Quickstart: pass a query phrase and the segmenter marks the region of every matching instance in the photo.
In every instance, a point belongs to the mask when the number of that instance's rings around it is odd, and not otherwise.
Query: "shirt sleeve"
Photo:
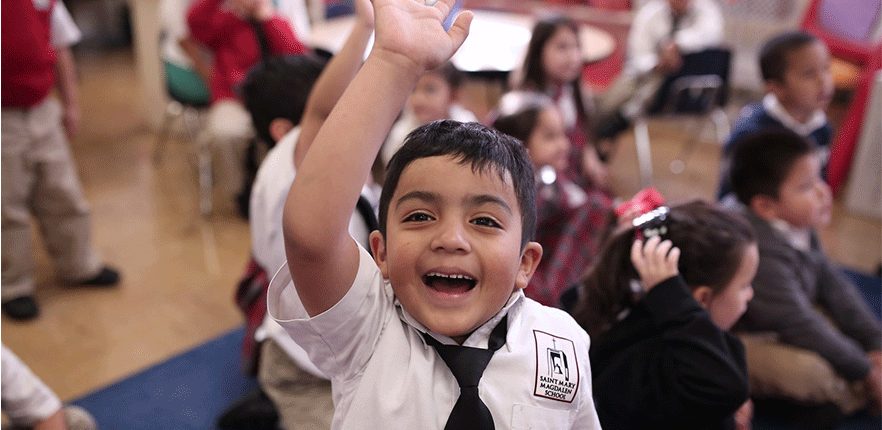
[[[849,380],[857,380],[865,378],[870,369],[870,363],[862,347],[854,340],[844,334],[819,312],[815,309],[813,299],[809,298],[802,288],[802,276],[813,276],[801,272],[808,270],[814,272],[818,268],[806,268],[804,264],[789,257],[785,250],[763,248],[757,274],[753,281],[755,294],[748,306],[747,315],[756,330],[771,330],[778,333],[782,342],[816,352],[829,362],[840,375]]]
[[[288,21],[277,13],[275,16],[263,22],[263,29],[271,50],[273,54],[296,54],[305,53],[307,50],[306,46],[296,37]]]
[[[327,311],[312,317],[307,314],[300,301],[285,264],[270,284],[268,295],[268,312],[307,353],[313,364],[332,379],[350,379],[364,368],[372,355],[381,333],[391,318],[396,315],[392,294],[370,254],[359,245],[360,258],[358,271],[351,287],[344,297]]]
[[[188,0],[165,0],[160,3],[160,18],[162,27],[165,32],[167,37],[177,43],[178,40],[185,38],[189,35],[186,19]]]
[[[658,6],[653,1],[638,10],[633,19],[631,28],[628,37],[627,51],[628,61],[628,69],[638,74],[642,74],[652,69],[658,62],[658,55],[657,51],[659,42],[658,37],[655,35],[659,30],[657,21],[660,15]]]
[[[686,26],[675,32],[674,39],[677,46],[682,53],[691,53],[701,51],[712,46],[722,43],[724,23],[722,14],[719,8],[713,1],[707,0],[697,0],[692,3],[694,7],[694,14],[688,22]]]
[[[50,28],[50,42],[53,47],[57,49],[70,47],[81,40],[82,35],[63,3],[59,1],[54,6],[52,12]]]
[[[868,305],[853,283],[852,284],[828,259],[823,266],[819,282],[819,294],[837,325],[842,331],[856,341],[867,351],[879,350],[882,342],[882,329],[880,329],[880,322],[870,309]]]
[[[2,363],[0,363],[0,372],[2,372],[2,382],[0,382],[0,396],[2,396],[2,410],[14,424],[22,426],[32,426],[37,422],[48,418],[60,409],[62,405],[58,398],[13,352],[3,345],[2,350]]]

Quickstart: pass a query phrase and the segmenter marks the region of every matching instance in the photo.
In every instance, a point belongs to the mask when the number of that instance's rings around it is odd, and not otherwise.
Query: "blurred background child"
[[[209,84],[211,99],[208,122],[206,128],[216,148],[222,168],[221,186],[231,198],[245,183],[244,166],[245,152],[248,141],[254,134],[249,115],[236,94],[235,88],[245,76],[247,70],[263,58],[275,55],[304,53],[307,49],[294,33],[289,22],[277,12],[271,0],[198,0],[189,8],[187,20],[192,36],[209,50],[213,57],[213,67]]]
[[[821,159],[816,145],[793,131],[780,128],[746,137],[736,143],[732,154],[730,171],[731,183],[741,205],[740,209],[757,231],[759,243],[759,267],[754,283],[756,294],[739,325],[746,348],[754,397],[788,401],[775,404],[777,412],[808,427],[835,426],[842,414],[851,414],[868,406],[878,414],[882,392],[882,326],[857,289],[828,258],[817,237],[816,229],[830,223],[832,203],[830,188],[821,177]]]
[[[388,163],[392,156],[402,145],[407,135],[418,127],[433,121],[444,119],[451,119],[462,122],[477,122],[475,115],[458,103],[460,90],[463,78],[461,72],[449,61],[437,68],[429,71],[421,77],[410,96],[401,116],[392,127],[381,151],[381,156],[384,166]]]
[[[821,161],[825,171],[832,133],[825,111],[833,96],[834,84],[830,68],[830,55],[825,43],[813,36],[803,32],[786,32],[772,38],[762,47],[759,57],[760,70],[766,86],[766,94],[762,101],[745,106],[742,110],[724,147],[719,188],[717,198],[721,199],[731,192],[728,169],[729,159],[736,143],[749,134],[775,128],[785,127],[811,139],[821,148]]]
[[[580,285],[579,299],[572,313],[593,339],[590,354],[597,411],[603,427],[618,429],[665,428],[735,428],[750,429],[751,405],[748,401],[749,390],[744,348],[739,340],[727,332],[743,313],[753,294],[751,283],[757,267],[758,253],[753,229],[742,217],[718,209],[710,204],[697,201],[667,208],[663,207],[634,220],[634,224],[620,228],[608,242]]]
[[[516,77],[515,88],[540,92],[552,98],[560,111],[571,146],[568,165],[565,174],[569,180],[585,188],[605,188],[608,180],[608,171],[588,131],[591,124],[590,116],[592,112],[590,92],[582,84],[580,79],[583,63],[578,35],[578,27],[574,21],[566,17],[557,17],[537,22],[533,29],[520,77]]]
[[[567,136],[563,118],[557,106],[551,98],[542,93],[526,91],[515,91],[503,95],[495,112],[494,128],[522,141],[527,149],[537,173],[537,228],[536,239],[543,247],[543,256],[525,292],[527,296],[549,306],[558,306],[561,293],[576,281],[595,255],[612,220],[612,202],[605,193],[595,190],[585,191],[566,177],[571,149],[571,143]]]

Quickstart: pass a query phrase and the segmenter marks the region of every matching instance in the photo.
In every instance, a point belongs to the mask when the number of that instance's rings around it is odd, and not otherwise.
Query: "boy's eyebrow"
[[[486,204],[493,204],[498,206],[505,210],[508,214],[512,214],[513,212],[510,206],[501,198],[497,196],[489,194],[481,194],[479,195],[470,196],[466,198],[467,203],[474,206],[478,206]]]
[[[500,207],[510,214],[514,213],[506,201],[497,196],[489,194],[481,194],[479,195],[472,195],[468,196],[464,199],[465,203],[471,206],[478,206],[486,204],[492,204]],[[429,203],[437,202],[442,199],[438,194],[426,191],[417,191],[409,192],[400,197],[395,203],[396,208],[406,201],[411,200],[417,200]]]
[[[429,203],[436,202],[440,199],[438,195],[434,193],[425,191],[420,191],[412,191],[405,194],[398,199],[395,204],[396,208],[400,206],[403,203],[408,200],[418,200]]]

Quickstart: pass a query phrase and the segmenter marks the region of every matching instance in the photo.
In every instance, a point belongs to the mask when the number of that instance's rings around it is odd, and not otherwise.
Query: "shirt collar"
[[[770,93],[764,97],[762,102],[765,109],[770,115],[780,121],[783,125],[801,135],[806,136],[821,128],[827,124],[827,117],[822,109],[816,110],[805,123],[800,123],[789,114],[774,94]]]
[[[482,325],[471,334],[462,345],[477,348],[482,348],[486,349],[490,333],[496,326],[503,317],[511,312],[523,302],[524,294],[522,290],[518,289],[512,293],[504,306],[489,320]],[[395,305],[400,319],[418,331],[424,333],[428,334],[443,344],[447,344],[456,345],[457,343],[450,337],[432,332],[425,327],[404,309],[399,300],[395,297]],[[427,343],[425,347],[430,347]]]
[[[789,245],[798,250],[803,251],[809,251],[811,248],[811,229],[800,229],[793,226],[784,220],[778,219],[773,219],[768,222],[774,229],[782,234]]]

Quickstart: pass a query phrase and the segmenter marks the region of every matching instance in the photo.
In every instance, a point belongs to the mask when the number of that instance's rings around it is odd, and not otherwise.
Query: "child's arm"
[[[215,38],[223,35],[219,34],[224,17],[220,10],[220,5],[225,0],[198,0],[192,4],[187,14],[187,21],[190,33],[199,42],[208,46],[212,46]]]
[[[249,18],[259,22],[267,41],[269,45],[270,54],[297,54],[306,52],[307,48],[295,35],[291,25],[287,19],[278,14],[272,0],[258,0],[249,4],[251,8],[247,12]]]
[[[359,258],[357,246],[348,233],[348,223],[365,179],[387,133],[419,77],[428,69],[436,67],[451,57],[465,39],[472,16],[467,12],[460,15],[448,33],[441,26],[455,0],[439,0],[432,6],[426,6],[423,0],[374,0],[377,33],[374,49],[316,136],[298,171],[289,194],[283,218],[287,260],[294,284],[307,314],[314,316],[330,308],[346,294],[356,275]]]
[[[63,124],[68,138],[73,137],[78,130],[81,122],[79,99],[79,86],[77,82],[76,69],[72,52],[68,46],[63,48],[57,48],[57,59],[55,67],[57,77],[56,86],[60,95],[64,109],[63,114]]]
[[[373,7],[369,0],[355,0],[355,7],[357,20],[349,36],[340,50],[328,63],[311,90],[301,121],[301,131],[295,148],[294,161],[295,167],[299,168],[301,163],[320,128],[363,63],[364,53],[374,27]]]

